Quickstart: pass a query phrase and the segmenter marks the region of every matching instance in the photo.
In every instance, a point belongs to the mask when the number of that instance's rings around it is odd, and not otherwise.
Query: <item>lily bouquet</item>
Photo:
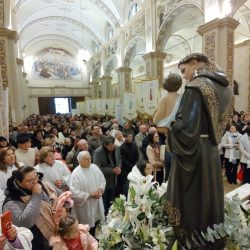
[[[144,249],[165,250],[168,245],[172,243],[173,235],[172,227],[168,225],[168,221],[165,209],[165,198],[164,194],[166,193],[167,186],[164,182],[161,186],[156,182],[152,182],[153,176],[146,176],[138,179],[138,183],[130,187],[129,190],[128,199],[126,200],[125,196],[121,195],[120,197],[115,199],[110,209],[105,222],[102,226],[99,235],[99,243],[100,249],[118,250],[123,249]]]
[[[208,241],[213,242],[217,239],[225,237],[227,238],[227,249],[233,250],[236,249],[248,250],[250,246],[250,210],[246,211],[242,206],[242,203],[237,194],[231,198],[225,198],[225,222],[218,225],[213,225],[213,227],[208,227],[207,231],[203,234],[204,238]]]

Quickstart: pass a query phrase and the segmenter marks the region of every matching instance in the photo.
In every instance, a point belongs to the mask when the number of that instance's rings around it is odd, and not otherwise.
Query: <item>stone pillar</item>
[[[199,26],[197,32],[202,36],[203,40],[203,51],[208,57],[211,62],[216,62],[226,73],[231,85],[233,81],[233,70],[234,48],[234,31],[240,22],[230,17],[226,17],[221,19],[217,18],[203,25]]]
[[[91,89],[90,91],[92,98],[100,98],[100,86],[98,81],[93,81],[95,82],[90,82],[89,85]]]
[[[157,52],[150,52],[144,55],[143,58],[145,60],[146,66],[146,77],[153,79],[156,79],[156,77],[159,81],[159,87],[161,87],[163,86],[164,68],[164,60],[166,56],[166,53],[162,52]]]
[[[132,69],[129,67],[120,67],[116,69],[116,71],[118,74],[118,97],[122,98],[121,99],[121,101],[123,100],[123,96],[124,92],[132,92],[132,88],[131,75]]]
[[[111,83],[112,77],[110,76],[101,76],[103,77],[99,77],[101,78],[99,79],[101,83],[101,97],[104,99],[110,98],[111,96]]]
[[[7,87],[3,86],[3,82],[1,76],[1,70],[0,73],[0,135],[4,136],[7,140],[9,137],[8,131],[9,125],[8,112],[9,108],[7,94],[8,96],[8,91]]]
[[[16,48],[17,32],[4,28],[0,28],[0,56],[1,60],[0,62],[3,85],[8,88],[9,96],[10,118],[12,125],[16,126],[23,121],[23,113],[22,109],[23,105],[22,89],[22,77],[20,78],[21,67],[18,69],[18,63],[16,59]]]

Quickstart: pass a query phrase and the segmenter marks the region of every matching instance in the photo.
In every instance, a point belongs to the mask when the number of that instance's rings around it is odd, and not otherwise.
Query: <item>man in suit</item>
[[[114,137],[110,136],[106,136],[103,140],[103,144],[100,146],[94,151],[93,162],[95,164],[100,168],[104,175],[106,180],[106,187],[103,196],[103,200],[105,212],[106,215],[110,206],[110,202],[114,200],[116,191],[119,186],[118,177],[121,173],[121,163],[120,148],[114,145],[115,140]]]

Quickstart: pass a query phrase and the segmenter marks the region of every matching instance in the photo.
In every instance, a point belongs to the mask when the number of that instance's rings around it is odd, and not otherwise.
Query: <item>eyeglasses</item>
[[[33,183],[38,181],[39,179],[39,175],[37,174],[35,178],[25,181],[30,184],[34,184]]]

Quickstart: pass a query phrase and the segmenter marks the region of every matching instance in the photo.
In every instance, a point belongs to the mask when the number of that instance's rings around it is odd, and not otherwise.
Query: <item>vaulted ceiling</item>
[[[126,0],[43,0],[15,0],[16,27],[19,37],[21,52],[35,52],[45,47],[62,47],[74,53],[81,48],[85,48],[91,53],[95,47],[105,42],[106,30],[107,22],[114,31],[124,24],[126,21],[126,14],[125,7],[132,1]]]

